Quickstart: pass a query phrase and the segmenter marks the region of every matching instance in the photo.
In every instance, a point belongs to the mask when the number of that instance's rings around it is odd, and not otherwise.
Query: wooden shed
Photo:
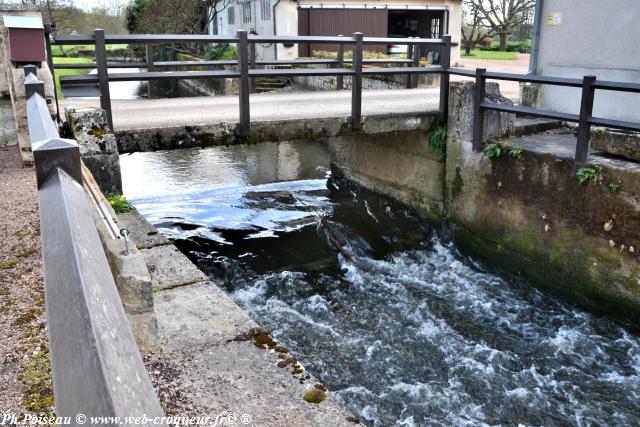
[[[44,27],[41,17],[31,16],[19,16],[3,15],[3,22],[9,33],[10,57],[11,61],[15,64],[23,64],[27,63],[38,64],[46,60],[46,53],[44,34]]]
[[[448,22],[448,11],[444,8],[430,8],[426,6],[418,6],[372,7],[364,4],[359,8],[346,6],[342,7],[323,5],[300,5],[298,9],[298,35],[325,36],[350,35],[356,32],[361,32],[368,37],[401,37],[439,38],[446,33]],[[305,57],[318,50],[334,50],[335,46],[316,44],[299,44],[299,55]],[[365,50],[386,53],[388,48],[384,45],[365,46]]]

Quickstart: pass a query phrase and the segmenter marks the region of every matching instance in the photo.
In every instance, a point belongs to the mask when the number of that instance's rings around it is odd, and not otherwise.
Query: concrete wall
[[[493,160],[471,150],[473,120],[471,115],[473,99],[473,83],[454,82],[451,88],[447,145],[446,178],[447,216],[452,225],[455,240],[462,251],[513,273],[521,274],[532,284],[596,312],[603,312],[640,325],[640,263],[635,249],[640,243],[640,231],[637,220],[640,203],[640,169],[635,166],[627,169],[612,166],[608,163],[598,165],[601,169],[598,181],[582,186],[576,176],[573,158],[554,155],[555,150],[524,150],[522,158],[516,159],[506,155]],[[624,191],[616,192],[607,187],[610,182],[622,183]],[[603,225],[612,220],[615,227],[607,231]]]
[[[347,179],[377,193],[385,195],[413,208],[426,218],[439,222],[444,218],[444,153],[435,151],[429,146],[429,136],[438,123],[437,113],[414,117],[389,116],[384,119],[364,121],[363,132],[346,133],[329,138],[330,158],[334,177]]]
[[[542,17],[538,73],[553,76],[581,78],[585,75],[595,75],[598,79],[640,83],[640,56],[638,52],[640,6],[637,0],[619,0],[613,1],[591,0],[545,0]],[[602,117],[640,122],[640,110],[636,107],[640,99],[640,95],[597,91],[594,108],[594,115]],[[561,88],[542,85],[542,108],[558,111],[579,113],[580,93],[578,89]],[[554,15],[562,18],[553,25],[546,18]]]

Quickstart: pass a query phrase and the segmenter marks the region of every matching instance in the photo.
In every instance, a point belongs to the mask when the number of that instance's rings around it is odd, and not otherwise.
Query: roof
[[[37,16],[21,16],[3,15],[4,25],[8,28],[16,28],[39,29],[44,29],[42,18]]]

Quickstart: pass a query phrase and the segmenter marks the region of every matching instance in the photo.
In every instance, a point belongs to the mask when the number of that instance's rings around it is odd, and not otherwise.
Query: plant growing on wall
[[[502,154],[503,150],[502,146],[500,144],[494,143],[490,143],[485,146],[483,152],[485,156],[491,159],[496,158],[497,158]]]
[[[429,138],[429,144],[430,148],[433,152],[444,156],[446,152],[446,145],[447,131],[446,127],[442,126],[438,126],[430,133]]]
[[[588,182],[596,180],[600,172],[600,168],[594,167],[583,167],[578,170],[576,174],[579,180],[580,184],[588,183]]]

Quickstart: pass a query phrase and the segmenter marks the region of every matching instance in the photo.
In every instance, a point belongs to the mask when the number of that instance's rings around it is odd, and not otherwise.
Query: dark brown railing
[[[106,110],[109,124],[113,128],[108,82],[184,79],[234,78],[239,80],[240,116],[238,130],[240,137],[250,133],[250,113],[249,94],[255,91],[254,79],[258,77],[336,76],[337,88],[342,90],[344,76],[352,76],[352,89],[351,124],[356,130],[362,126],[362,77],[369,75],[407,75],[407,88],[417,87],[415,76],[422,74],[437,74],[441,75],[439,111],[443,120],[447,117],[450,75],[464,76],[476,79],[474,119],[473,149],[480,152],[484,146],[484,113],[491,110],[579,123],[575,159],[577,163],[585,163],[588,157],[590,130],[592,125],[640,131],[640,124],[631,122],[596,117],[592,115],[595,90],[601,90],[640,93],[640,84],[604,81],[597,81],[594,76],[586,76],[582,79],[492,72],[483,69],[471,70],[451,68],[450,57],[451,47],[456,45],[448,35],[438,39],[364,37],[360,32],[350,36],[254,36],[241,29],[234,37],[203,35],[106,35],[99,28],[92,36],[58,36],[51,43],[58,45],[95,45],[96,63],[55,65],[56,69],[78,69],[97,68],[97,75],[62,76],[60,80],[63,85],[97,83],[99,87],[101,107]],[[542,110],[526,107],[493,103],[485,100],[486,79],[523,82],[578,88],[582,88],[580,115]],[[177,43],[236,43],[238,61],[172,61],[154,62],[152,44]],[[337,46],[337,59],[312,59],[256,61],[255,43],[314,43],[333,44]],[[144,44],[146,48],[146,62],[107,62],[106,43]],[[407,58],[363,59],[363,45],[399,44],[408,46]],[[440,50],[440,66],[419,67],[419,46],[437,46]],[[227,69],[200,71],[153,71],[158,68],[177,67],[199,67],[204,66],[235,66],[235,69]],[[257,66],[274,65],[306,66],[321,64],[332,66],[328,68],[261,69]],[[108,74],[110,68],[147,68],[146,72]],[[352,46],[353,59],[344,58],[345,46]],[[363,68],[363,64],[373,65],[380,64],[403,65],[396,67],[371,67]],[[349,69],[344,66],[348,63],[352,64]]]
[[[451,74],[474,77],[476,81],[475,92],[473,147],[475,151],[481,151],[484,147],[484,114],[486,110],[491,110],[544,118],[557,119],[565,122],[578,123],[578,129],[575,158],[576,163],[580,164],[586,162],[588,158],[589,142],[592,125],[608,127],[626,130],[640,131],[640,123],[593,117],[593,106],[596,89],[623,92],[640,93],[640,84],[604,81],[598,81],[595,76],[586,76],[582,79],[551,77],[547,76],[525,75],[496,72],[488,72],[484,69],[468,70],[452,68],[447,72]],[[542,110],[527,107],[493,103],[485,100],[486,79],[523,82],[578,88],[582,88],[580,114],[575,114]]]
[[[120,81],[148,81],[153,80],[231,78],[238,79],[240,114],[238,133],[242,137],[250,134],[250,113],[249,94],[255,92],[255,77],[336,76],[338,90],[342,89],[344,76],[352,76],[352,95],[351,124],[354,129],[361,128],[362,77],[369,75],[403,74],[408,76],[407,87],[417,87],[417,80],[411,76],[422,74],[441,74],[440,114],[444,117],[447,111],[448,75],[442,72],[450,67],[451,36],[445,36],[441,39],[389,38],[363,37],[362,33],[356,33],[352,36],[251,36],[244,30],[238,31],[235,37],[202,35],[105,35],[103,30],[96,30],[93,36],[58,36],[51,43],[58,45],[95,45],[95,63],[55,65],[57,69],[78,69],[97,68],[97,75],[60,76],[60,82],[64,85],[98,83],[101,106],[107,113],[109,124],[113,129],[110,95],[108,83]],[[200,43],[236,43],[238,61],[181,61],[153,62],[152,44],[177,42]],[[338,46],[336,59],[316,59],[257,61],[255,51],[256,43],[315,43],[334,44]],[[146,62],[113,63],[107,61],[106,44],[122,44],[144,44],[146,48]],[[363,45],[392,44],[404,44],[409,47],[407,58],[363,59]],[[419,67],[419,46],[437,46],[441,51],[439,66]],[[203,66],[237,66],[233,69],[198,71],[153,71],[154,68],[177,67],[199,67]],[[261,69],[256,67],[267,65],[301,65],[328,64],[334,68]],[[130,67],[147,68],[146,72],[108,74],[108,67],[126,68]],[[369,67],[363,70],[363,64],[381,64],[404,65],[403,67]],[[347,45],[352,47],[353,53],[351,60],[344,58],[344,49]],[[350,69],[344,66],[350,62]]]

